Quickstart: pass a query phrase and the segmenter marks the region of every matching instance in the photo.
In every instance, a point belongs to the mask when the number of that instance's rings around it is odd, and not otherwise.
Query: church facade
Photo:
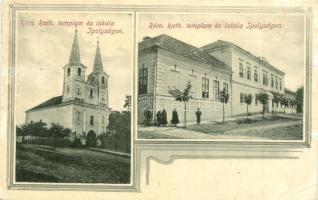
[[[86,136],[97,137],[95,136],[105,132],[108,124],[108,118],[110,113],[110,109],[108,106],[108,83],[109,75],[104,72],[99,45],[99,41],[97,44],[94,63],[92,72],[86,77],[87,68],[81,61],[79,45],[77,35],[77,30],[75,30],[75,34],[71,51],[69,61],[63,68],[64,72],[63,93],[61,96],[54,97],[26,111],[26,123],[30,123],[40,121],[45,122],[49,126],[54,123],[62,125],[66,128],[70,128],[76,136],[85,140]]]
[[[284,77],[285,73],[273,66],[264,58],[258,57],[234,44],[229,42],[219,40],[202,47],[198,48],[167,35],[163,34],[156,37],[146,37],[139,43],[138,56],[138,123],[144,122],[144,110],[148,109],[152,112],[153,120],[157,111],[165,109],[168,115],[170,121],[173,109],[177,109],[180,121],[183,121],[183,114],[184,106],[182,102],[178,102],[167,92],[171,89],[176,88],[180,90],[184,90],[187,82],[191,82],[191,97],[187,107],[187,121],[195,121],[196,117],[195,112],[199,107],[202,112],[201,120],[212,120],[222,118],[223,104],[220,100],[220,92],[224,91],[229,94],[229,98],[228,103],[224,106],[225,117],[237,116],[246,114],[246,105],[243,101],[244,94],[251,94],[253,98],[252,104],[249,107],[249,113],[261,113],[264,106],[257,101],[256,96],[260,91],[268,93],[270,97],[269,102],[265,108],[267,112],[271,112],[276,105],[270,103],[272,95],[271,92],[276,92],[284,94]],[[275,110],[280,111],[283,109],[279,107]]]

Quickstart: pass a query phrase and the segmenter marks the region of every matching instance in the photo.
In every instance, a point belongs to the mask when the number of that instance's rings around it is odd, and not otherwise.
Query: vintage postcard
[[[305,133],[306,117],[304,113],[306,104],[305,99],[311,97],[305,92],[307,87],[306,82],[308,69],[306,65],[306,51],[308,27],[307,14],[301,11],[297,12],[275,12],[252,13],[248,11],[237,13],[230,12],[226,13],[187,13],[155,12],[139,13],[138,18],[138,139],[175,140],[183,139],[190,140],[230,140],[259,141],[305,141]]]

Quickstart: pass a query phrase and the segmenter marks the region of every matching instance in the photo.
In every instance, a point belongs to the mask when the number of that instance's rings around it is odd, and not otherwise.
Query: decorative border
[[[26,183],[22,182],[16,183],[13,181],[15,167],[14,163],[15,159],[15,120],[14,116],[15,90],[15,65],[16,19],[16,11],[47,11],[45,10],[53,11],[91,11],[95,10],[102,11],[114,11],[114,13],[127,12],[131,13],[133,26],[134,27],[132,36],[133,48],[132,54],[133,68],[131,74],[133,78],[133,86],[136,84],[134,76],[135,63],[136,53],[135,49],[136,43],[136,26],[135,24],[136,16],[135,10],[121,9],[117,6],[93,6],[81,5],[65,6],[61,4],[53,5],[27,4],[11,4],[9,9],[9,64],[8,71],[9,75],[8,96],[8,136],[7,155],[8,159],[7,168],[7,188],[14,190],[60,190],[83,191],[106,191],[135,192],[139,192],[139,177],[140,171],[137,166],[136,157],[137,159],[134,142],[135,144],[136,120],[134,116],[132,119],[131,145],[130,178],[130,184],[92,184],[70,183]],[[135,107],[135,100],[134,89],[132,88],[133,107]],[[133,109],[131,115],[135,116],[136,109]]]
[[[9,64],[8,71],[9,75],[8,96],[8,120],[7,173],[8,189],[19,190],[40,190],[99,191],[130,192],[140,192],[140,183],[141,161],[146,159],[146,183],[149,183],[150,164],[152,160],[156,161],[163,164],[170,164],[176,159],[233,159],[298,159],[291,154],[302,153],[306,147],[310,148],[311,136],[311,83],[312,75],[311,70],[312,60],[312,13],[310,7],[250,7],[198,6],[165,6],[161,5],[151,6],[123,5],[89,4],[11,4],[9,12]],[[294,13],[306,13],[306,64],[305,103],[304,116],[306,123],[304,128],[305,134],[305,141],[287,142],[217,141],[181,140],[177,141],[167,140],[142,140],[136,138],[137,134],[137,113],[136,76],[137,72],[136,68],[137,60],[136,23],[138,19],[136,18],[137,12],[168,12],[191,13],[235,13],[239,12],[256,13],[285,13],[289,14]],[[14,129],[14,97],[15,61],[14,57],[15,53],[15,12],[18,10],[24,10],[47,11],[51,10],[58,11],[127,11],[133,13],[134,21],[134,45],[133,69],[134,73],[133,80],[133,109],[132,114],[133,118],[132,152],[132,160],[131,185],[84,184],[19,184],[13,183],[13,170],[15,156]],[[143,157],[145,153],[152,154],[147,156]]]
[[[199,145],[196,147],[200,148],[200,145],[205,144],[211,144],[236,145],[240,146],[253,145],[282,146],[280,147],[288,146],[292,146],[296,147],[303,146],[310,148],[311,142],[312,123],[311,119],[312,109],[311,101],[312,83],[312,7],[268,7],[264,8],[256,7],[250,7],[246,8],[242,7],[208,7],[203,8],[199,7],[196,7],[192,9],[188,8],[180,8],[173,11],[176,12],[185,12],[212,11],[215,13],[236,13],[240,12],[244,14],[255,13],[266,13],[275,14],[279,13],[294,14],[304,14],[306,27],[305,28],[306,33],[305,36],[305,52],[306,64],[304,72],[306,76],[304,83],[304,103],[303,122],[304,126],[303,131],[304,140],[276,140],[249,140],[251,141],[243,140],[218,140],[186,139],[144,139],[138,138],[138,135],[136,136],[137,140],[137,144],[169,144],[173,145],[184,144],[188,144]],[[164,11],[160,7],[151,12],[172,12],[173,8],[168,9]],[[145,13],[151,13],[150,11]],[[138,127],[137,130],[138,133]]]

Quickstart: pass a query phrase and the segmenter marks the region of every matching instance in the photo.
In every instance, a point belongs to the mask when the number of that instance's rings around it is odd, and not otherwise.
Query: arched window
[[[106,77],[102,76],[102,84],[106,83],[105,82],[105,78]]]
[[[70,68],[68,68],[67,71],[67,76],[70,76]]]
[[[90,93],[90,97],[93,97],[93,90],[91,88]]]
[[[78,73],[78,76],[81,76],[81,68],[78,68],[78,72],[77,70]]]

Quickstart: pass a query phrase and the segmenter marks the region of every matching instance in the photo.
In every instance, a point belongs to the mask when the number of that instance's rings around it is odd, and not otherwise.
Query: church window
[[[202,77],[202,98],[204,98],[208,99],[209,97],[209,78],[205,77]]]
[[[78,76],[81,76],[81,68],[78,68]]]
[[[67,76],[70,76],[70,68],[68,68],[67,71]]]
[[[93,90],[91,88],[90,93],[90,97],[93,97]]]
[[[213,84],[214,98],[215,100],[219,100],[219,81],[215,80],[214,79]]]
[[[240,103],[243,103],[243,93],[240,93]]]
[[[90,116],[90,125],[94,125],[94,116]]]
[[[138,86],[139,84],[138,90],[139,94],[145,94],[147,93],[148,77],[148,68],[145,67],[143,63],[141,70],[140,68],[139,71],[139,82]]]
[[[106,83],[105,82],[105,78],[106,77],[102,76],[102,84]]]

